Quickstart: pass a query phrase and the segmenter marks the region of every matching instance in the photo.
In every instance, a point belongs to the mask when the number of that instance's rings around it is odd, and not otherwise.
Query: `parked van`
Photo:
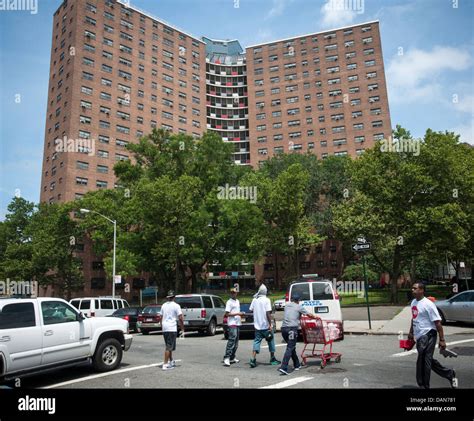
[[[343,340],[343,323],[340,299],[330,280],[313,277],[303,277],[289,284],[287,293],[285,297],[286,302],[290,301],[292,296],[297,293],[300,297],[300,303],[310,312],[324,320],[340,322],[341,338]]]
[[[81,298],[75,298],[70,300],[70,304],[79,310],[87,317],[105,317],[111,315],[118,309],[126,307],[130,307],[128,303],[125,299],[108,297],[85,297]]]

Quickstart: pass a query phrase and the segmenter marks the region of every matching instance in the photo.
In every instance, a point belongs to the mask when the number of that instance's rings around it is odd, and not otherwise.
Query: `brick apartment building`
[[[200,137],[205,130],[215,130],[223,139],[235,145],[234,158],[236,164],[256,166],[265,159],[282,152],[311,152],[322,158],[332,154],[357,156],[379,139],[391,134],[391,128],[378,21],[252,46],[244,51],[237,40],[214,40],[204,37],[200,39],[124,2],[113,0],[65,0],[54,14],[49,86],[40,201],[49,203],[69,201],[80,198],[88,191],[115,187],[113,168],[116,161],[131,159],[125,147],[156,127]],[[90,253],[90,244],[85,244],[83,255],[86,294],[99,295],[111,291],[106,286],[103,264]],[[339,244],[323,243],[321,255],[330,250],[325,258],[319,258],[311,251],[301,265],[302,273],[314,273],[313,263],[327,268],[332,275],[340,273],[342,261]],[[255,269],[257,276],[270,280],[275,274],[270,262]],[[147,283],[140,277],[134,284],[137,289]]]

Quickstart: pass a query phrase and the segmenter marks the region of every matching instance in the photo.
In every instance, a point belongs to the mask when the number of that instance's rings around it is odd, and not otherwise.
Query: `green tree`
[[[380,143],[351,164],[350,173],[349,198],[333,208],[333,222],[337,235],[347,241],[354,241],[359,234],[364,234],[372,243],[371,254],[380,270],[390,273],[392,302],[397,302],[397,281],[404,268],[409,267],[413,259],[422,256],[438,259],[445,251],[453,255],[468,254],[469,247],[467,243],[472,236],[472,220],[468,212],[474,200],[472,169],[473,165],[472,150],[465,159],[460,156],[467,151],[453,133],[436,133],[428,130],[423,140],[419,140],[420,153],[406,152],[386,152]],[[395,142],[414,141],[408,131],[398,126],[394,133]]]

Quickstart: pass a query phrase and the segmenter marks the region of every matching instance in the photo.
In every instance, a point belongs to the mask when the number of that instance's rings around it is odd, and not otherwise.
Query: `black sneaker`
[[[276,365],[281,364],[281,361],[278,360],[274,357],[272,357],[270,361],[271,366],[272,365]]]
[[[255,368],[257,365],[256,359],[250,359],[250,366],[251,368]]]

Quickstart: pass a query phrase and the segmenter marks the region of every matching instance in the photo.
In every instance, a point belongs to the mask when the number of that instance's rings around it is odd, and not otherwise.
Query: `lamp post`
[[[115,297],[115,285],[116,263],[116,220],[113,220],[95,211],[87,209],[80,209],[81,214],[82,213],[94,213],[104,218],[113,224],[114,228],[113,250],[113,269],[112,290],[112,295],[114,299]]]

